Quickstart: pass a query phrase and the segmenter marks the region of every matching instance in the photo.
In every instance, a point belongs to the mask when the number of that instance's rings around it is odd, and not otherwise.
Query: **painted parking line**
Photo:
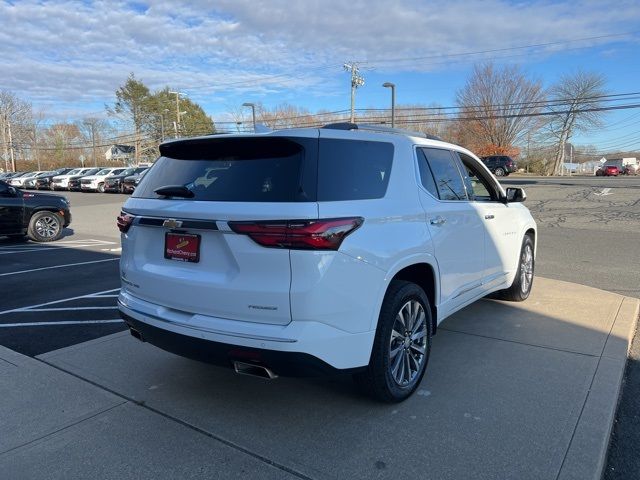
[[[95,292],[89,294],[78,296],[57,300],[23,307],[1,311],[0,310],[0,315],[4,315],[12,313],[21,312],[28,312],[41,307],[46,307],[52,305],[59,304],[81,299],[94,298],[102,298],[102,295],[109,295],[119,291],[120,287],[115,289],[112,289],[103,291]]]
[[[107,240],[91,239],[77,239],[75,240],[58,240],[53,244],[45,243],[45,244],[33,242],[20,243],[14,244],[4,245],[0,245],[0,251],[5,250],[12,250],[19,249],[32,248],[36,249],[50,246],[54,245],[75,246],[81,244],[104,245],[109,245],[115,243]]]
[[[11,254],[35,252],[52,251],[58,251],[62,249],[80,248],[104,246],[118,244],[115,242],[89,239],[91,240],[67,242],[65,243],[57,242],[45,245],[39,244],[28,244],[22,245],[0,246],[0,255],[7,255]]]
[[[99,240],[95,238],[83,238],[85,239],[67,240],[56,240],[55,245],[75,245],[79,243],[92,243],[98,245],[105,245],[114,243],[108,240]],[[15,248],[25,248],[30,247],[34,248],[45,247],[50,244],[46,244],[31,242],[21,243],[17,244],[7,245],[0,246],[0,250]]]
[[[16,275],[54,269],[84,265],[99,263],[115,261],[119,261],[119,258],[112,258],[110,259],[104,259],[92,261],[80,262],[68,264],[50,266],[48,267],[43,267],[12,272],[5,273],[1,273],[0,277]]]
[[[123,319],[110,319],[106,320],[65,321],[45,322],[12,323],[4,324],[0,324],[0,328],[32,327],[37,326],[54,326],[65,325],[100,324],[123,323]]]

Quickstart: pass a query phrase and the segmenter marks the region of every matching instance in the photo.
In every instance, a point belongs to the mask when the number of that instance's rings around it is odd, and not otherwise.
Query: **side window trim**
[[[417,144],[414,152],[415,162],[415,167],[419,169],[416,173],[416,178],[418,186],[438,202],[449,203],[470,202],[466,186],[464,181],[464,177],[460,172],[460,166],[457,164],[462,161],[456,159],[457,155],[450,149],[434,146]],[[424,187],[420,174],[418,162],[420,161],[417,151],[419,149],[423,150],[426,149],[433,149],[447,151],[451,157],[452,161],[456,167],[465,191],[465,198],[454,200],[443,200],[439,197],[435,196]],[[429,163],[427,155],[423,151],[423,154],[427,160],[426,164],[435,182],[435,177]]]
[[[466,200],[469,202],[473,200],[470,196],[467,186],[467,182],[465,180],[465,176],[467,176],[465,172],[465,167],[459,155],[456,151],[448,150],[451,156],[461,178],[463,187],[465,192]]]
[[[417,186],[437,201],[442,202],[442,201],[439,197],[435,195],[426,188],[423,183],[420,168],[420,164],[421,160],[420,155],[421,153],[425,158],[425,164],[435,184],[435,179],[433,173],[429,164],[426,160],[426,155],[422,151],[424,147],[423,145],[414,145],[414,154],[415,162],[414,167]]]

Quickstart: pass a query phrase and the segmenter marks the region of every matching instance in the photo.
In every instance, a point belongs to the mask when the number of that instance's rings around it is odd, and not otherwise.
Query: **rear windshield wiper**
[[[160,187],[154,190],[155,193],[162,196],[171,197],[194,198],[194,193],[183,185],[168,185],[166,186]]]

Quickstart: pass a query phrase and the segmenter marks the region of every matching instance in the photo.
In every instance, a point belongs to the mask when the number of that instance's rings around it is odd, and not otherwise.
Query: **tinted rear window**
[[[158,159],[135,191],[134,197],[160,198],[153,190],[170,185],[184,185],[195,194],[192,200],[246,202],[292,202],[314,200],[315,194],[305,182],[305,165],[316,161],[305,162],[309,157],[313,157],[317,148],[317,139],[262,138],[238,137],[175,142],[162,147],[162,157]]]
[[[385,195],[390,175],[394,149],[391,143],[354,140],[282,137],[228,137],[176,142],[164,145],[161,150],[162,155],[149,170],[134,193],[134,197],[149,198],[160,198],[154,191],[160,187],[172,185],[184,185],[195,194],[192,200],[247,202],[278,202],[333,201],[381,198]]]
[[[370,199],[382,198],[385,194],[389,180],[394,151],[393,143],[353,140],[321,139],[319,150],[318,183],[318,201],[332,201]]]

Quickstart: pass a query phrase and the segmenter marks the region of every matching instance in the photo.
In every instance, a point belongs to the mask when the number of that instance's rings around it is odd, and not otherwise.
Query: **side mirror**
[[[10,197],[16,196],[17,192],[17,191],[13,186],[7,185],[1,185],[0,183],[0,194],[1,196]]]
[[[506,192],[506,203],[520,202],[524,202],[526,199],[526,194],[522,188],[507,187]]]

